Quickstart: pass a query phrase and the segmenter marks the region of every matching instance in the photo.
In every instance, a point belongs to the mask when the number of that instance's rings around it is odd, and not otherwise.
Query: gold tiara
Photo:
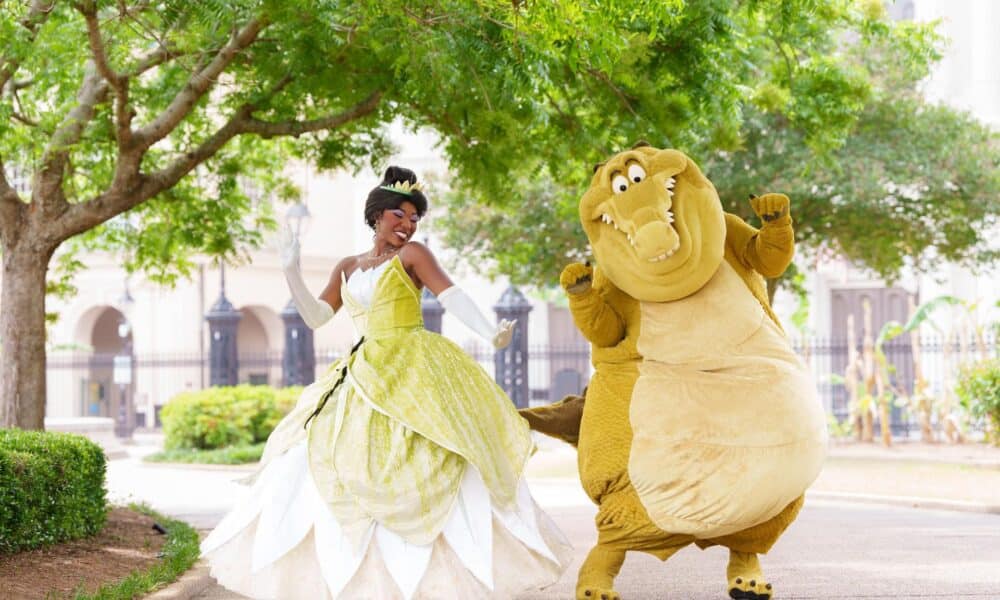
[[[413,191],[422,191],[423,187],[421,182],[411,184],[409,181],[397,181],[392,184],[379,186],[382,189],[410,196],[412,195]]]

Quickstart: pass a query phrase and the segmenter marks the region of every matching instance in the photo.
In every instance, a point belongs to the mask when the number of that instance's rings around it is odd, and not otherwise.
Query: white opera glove
[[[489,342],[497,349],[501,349],[509,345],[512,339],[514,326],[516,322],[503,319],[495,326],[490,323],[468,295],[458,285],[454,285],[441,292],[437,297],[438,301],[446,311],[454,315],[473,331]]]
[[[299,313],[308,327],[315,330],[327,322],[334,316],[335,312],[327,302],[314,297],[308,289],[303,279],[299,265],[299,256],[300,250],[298,241],[287,225],[282,229],[279,239],[279,245],[282,268],[294,302]]]

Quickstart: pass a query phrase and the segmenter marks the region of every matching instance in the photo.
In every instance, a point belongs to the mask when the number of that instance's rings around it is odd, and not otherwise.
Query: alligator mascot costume
[[[535,429],[578,444],[578,466],[583,487],[599,508],[596,520],[599,540],[580,568],[576,589],[577,600],[618,600],[613,584],[628,551],[644,551],[664,560],[688,544],[729,548],[727,591],[732,598],[765,599],[773,596],[756,556],[768,551],[800,511],[805,490],[817,476],[826,451],[826,422],[809,373],[790,347],[768,303],[763,277],[779,277],[791,260],[794,245],[788,198],[776,193],[750,199],[764,226],[758,231],[733,214],[724,213],[716,190],[691,160],[681,152],[638,145],[598,166],[578,209],[598,267],[571,263],[561,275],[575,322],[591,344],[595,371],[584,400],[571,398],[555,405],[521,411]]]

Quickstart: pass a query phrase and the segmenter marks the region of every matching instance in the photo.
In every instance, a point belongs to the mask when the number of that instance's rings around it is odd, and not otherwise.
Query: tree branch
[[[140,75],[153,68],[168,61],[185,55],[186,53],[174,50],[164,46],[161,46],[149,54],[139,59],[135,66],[123,74],[128,77],[134,77]]]
[[[12,111],[11,116],[14,120],[21,122],[21,123],[30,127],[38,127],[39,123],[20,113],[16,111]]]
[[[364,100],[352,107],[338,114],[318,119],[303,121],[267,122],[250,117],[248,117],[242,132],[255,133],[265,138],[280,136],[288,136],[297,137],[305,133],[333,129],[351,121],[364,117],[375,110],[383,95],[381,91],[375,91]]]
[[[262,19],[252,19],[242,30],[238,31],[204,68],[192,75],[161,115],[154,119],[151,123],[134,134],[135,143],[144,149],[148,148],[168,135],[190,112],[196,103],[212,86],[217,78],[240,52],[252,44],[266,24]]]
[[[11,81],[8,89],[13,93],[29,87],[35,83],[34,77],[22,80]]]
[[[36,187],[33,191],[33,196],[41,199],[43,204],[51,207],[66,204],[61,187],[65,168],[71,147],[79,141],[87,125],[93,118],[96,105],[105,98],[108,90],[107,81],[99,74],[91,63],[85,70],[85,74],[78,97],[79,104],[71,110],[53,133],[42,157],[42,166],[36,179]]]
[[[115,110],[116,138],[119,148],[122,152],[131,145],[132,138],[131,123],[135,112],[128,106],[129,100],[129,81],[127,77],[114,71],[108,61],[105,45],[101,35],[100,26],[97,14],[96,4],[91,1],[75,5],[77,9],[83,15],[87,25],[89,43],[94,63],[98,71],[113,89],[115,94]]]
[[[6,169],[2,155],[0,156],[0,240],[5,245],[13,245],[19,228],[19,212],[23,206],[15,189],[11,186],[6,177]]]
[[[77,10],[83,15],[87,26],[88,40],[95,65],[100,73],[117,92],[123,84],[123,78],[111,68],[107,56],[104,42],[101,35],[99,22],[96,11],[96,5],[92,2],[76,4]]]
[[[590,68],[586,71],[594,77],[608,86],[619,98],[625,108],[635,117],[639,116],[632,106],[631,102],[622,90],[603,72],[597,69]]]
[[[47,19],[55,3],[55,0],[33,0],[26,16],[22,19],[21,23],[29,32],[29,39],[33,41],[41,24]],[[19,61],[0,54],[0,91],[4,88],[7,83],[17,70],[19,66]]]
[[[57,236],[61,239],[66,239],[106,221],[138,205],[172,187],[195,168],[213,156],[232,138],[245,133],[255,133],[268,137],[280,135],[299,135],[307,132],[338,127],[352,120],[360,118],[374,111],[383,94],[377,90],[354,106],[338,114],[326,118],[300,122],[267,123],[253,118],[254,104],[245,104],[218,130],[193,150],[184,154],[167,167],[147,175],[139,174],[128,180],[128,185],[114,185],[106,192],[87,202],[70,205],[60,217]],[[286,86],[291,77],[285,77],[264,97],[270,97]]]

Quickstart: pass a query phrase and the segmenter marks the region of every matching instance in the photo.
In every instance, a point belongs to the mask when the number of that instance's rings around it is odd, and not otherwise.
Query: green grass
[[[167,530],[167,540],[161,551],[162,559],[145,571],[135,571],[121,581],[103,586],[93,594],[77,593],[73,600],[130,600],[144,595],[165,584],[172,582],[195,563],[200,554],[198,533],[190,526],[183,522],[168,518],[155,512],[147,506],[132,504],[128,508],[152,517]]]
[[[152,462],[196,463],[209,464],[223,464],[232,465],[259,462],[264,448],[264,443],[250,445],[232,446],[216,449],[207,450],[189,449],[176,449],[166,450],[147,456],[144,460]]]

